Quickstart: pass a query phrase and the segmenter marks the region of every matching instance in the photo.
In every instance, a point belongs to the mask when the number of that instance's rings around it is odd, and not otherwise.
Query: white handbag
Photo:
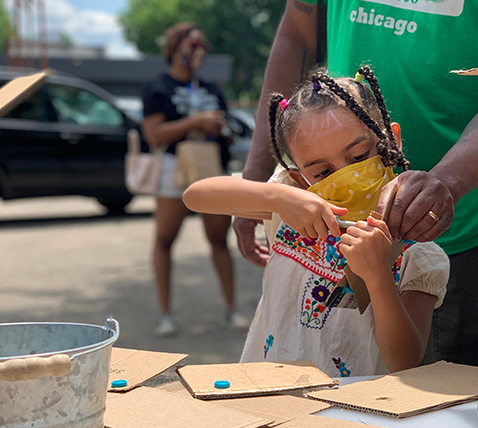
[[[176,184],[181,187],[186,187],[197,181],[207,178],[223,175],[221,163],[220,149],[218,143],[214,142],[195,140],[186,140],[177,144],[176,149],[177,166],[176,175]]]
[[[141,152],[139,132],[135,129],[129,129],[127,135],[128,152],[125,156],[125,185],[129,192],[133,194],[154,195],[158,195],[161,166],[162,149],[157,149],[152,152]]]

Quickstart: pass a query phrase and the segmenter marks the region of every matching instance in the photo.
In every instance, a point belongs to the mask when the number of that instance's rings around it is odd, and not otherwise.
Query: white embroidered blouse
[[[278,215],[274,214],[271,221],[266,221],[266,231],[271,248],[271,255],[263,277],[263,293],[245,343],[241,362],[309,360],[331,377],[372,375],[389,373],[380,356],[375,335],[373,312],[371,304],[361,316],[358,310],[325,306],[324,303],[344,274],[346,261],[337,247],[341,237],[336,238],[331,235],[324,239],[310,239],[302,237],[290,227],[282,222]],[[398,293],[408,290],[419,291],[438,297],[435,307],[440,306],[444,297],[449,274],[449,261],[443,250],[433,242],[419,243],[409,241],[392,268]],[[269,181],[293,185],[285,171],[279,169]]]

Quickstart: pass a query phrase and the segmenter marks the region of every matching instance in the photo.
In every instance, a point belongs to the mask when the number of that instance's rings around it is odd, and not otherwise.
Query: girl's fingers
[[[372,227],[375,227],[381,230],[387,238],[392,242],[392,238],[390,232],[386,223],[380,220],[378,220],[370,216],[368,217],[367,218],[367,224]]]
[[[328,228],[326,225],[322,220],[323,219],[320,219],[315,222],[314,223],[314,227],[317,232],[319,237],[323,239],[327,238],[329,234],[329,230],[333,233],[329,226]],[[339,235],[335,235],[333,236],[337,236]],[[336,226],[338,227],[337,223]]]
[[[329,207],[334,215],[338,215],[340,216],[344,215],[348,212],[348,208],[338,207],[330,203],[326,202]]]
[[[322,219],[324,220],[319,223],[325,224],[324,223],[325,221],[326,228],[336,237],[340,235],[340,229],[336,219],[334,215],[331,211],[327,211],[322,214]]]
[[[367,234],[367,233],[373,229],[372,227],[367,225],[367,223],[363,222],[357,222],[356,226],[351,226],[347,228],[346,233],[347,234],[356,238],[361,237]],[[366,227],[363,226],[363,224],[358,224],[360,223],[365,223]]]
[[[309,236],[308,233],[305,228],[298,228],[297,231],[298,232],[300,236],[308,238],[307,237]]]
[[[353,245],[356,239],[355,237],[347,233],[341,236],[340,245],[344,244],[348,246],[349,246]]]
[[[305,229],[306,232],[308,237],[311,238],[317,238],[319,235],[314,227],[314,225],[308,225],[310,226],[306,226]]]

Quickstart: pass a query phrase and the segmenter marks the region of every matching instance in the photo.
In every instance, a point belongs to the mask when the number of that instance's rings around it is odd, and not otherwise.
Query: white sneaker
[[[176,335],[179,331],[178,325],[175,322],[170,315],[165,314],[159,318],[154,332],[156,336],[163,337],[171,337]]]
[[[237,331],[246,331],[248,330],[250,325],[250,321],[248,320],[242,315],[235,310],[231,310],[227,312],[226,316],[226,320],[228,325],[230,329]]]

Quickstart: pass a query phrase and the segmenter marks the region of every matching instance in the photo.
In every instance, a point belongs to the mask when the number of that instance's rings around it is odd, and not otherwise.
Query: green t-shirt
[[[330,75],[335,77],[354,76],[360,65],[370,65],[376,74],[389,111],[393,120],[401,124],[405,155],[411,163],[411,168],[427,171],[439,162],[456,141],[474,115],[478,113],[478,77],[449,74],[450,70],[478,67],[478,0],[327,0],[328,68]],[[456,208],[453,224],[436,242],[450,255],[478,246],[478,188],[461,199]],[[318,0],[310,0],[306,2],[316,4]]]

